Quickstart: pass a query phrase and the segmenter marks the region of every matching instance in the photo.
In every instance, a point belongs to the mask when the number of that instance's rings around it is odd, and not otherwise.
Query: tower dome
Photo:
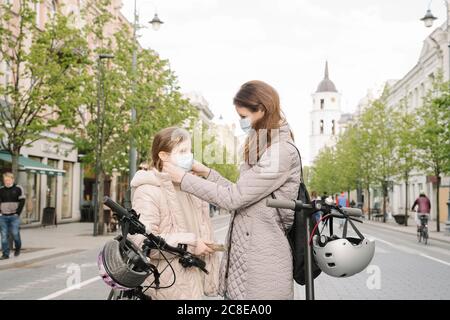
[[[336,88],[333,82],[329,79],[328,62],[326,62],[324,78],[319,84],[317,88],[316,93],[321,92],[337,92]]]

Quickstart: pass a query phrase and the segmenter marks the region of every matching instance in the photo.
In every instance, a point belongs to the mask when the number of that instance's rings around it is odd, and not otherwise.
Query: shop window
[[[62,217],[63,219],[68,218],[72,218],[72,202],[73,186],[72,188],[73,182],[73,163],[64,161],[63,168],[65,171],[65,173],[63,177],[63,186],[62,213]]]

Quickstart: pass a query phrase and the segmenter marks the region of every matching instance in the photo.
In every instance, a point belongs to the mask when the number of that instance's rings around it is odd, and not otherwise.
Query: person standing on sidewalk
[[[418,206],[418,210],[417,210],[415,219],[417,226],[417,228],[419,228],[421,223],[420,220],[420,216],[425,215],[428,222],[428,218],[430,213],[431,207],[431,203],[429,199],[422,190],[419,196],[415,201],[413,205],[411,210],[414,211],[416,206]]]
[[[10,248],[8,238],[10,233],[12,234],[15,245],[15,256],[20,255],[21,243],[19,230],[20,220],[20,215],[25,203],[25,194],[23,189],[21,186],[14,183],[14,176],[10,171],[3,174],[4,187],[3,185],[0,189],[0,227],[2,248],[3,254],[0,260],[9,259]]]
[[[348,207],[349,205],[348,199],[347,198],[344,192],[345,191],[341,191],[341,193],[339,197],[338,195],[337,201],[337,205],[340,207]],[[344,224],[345,219],[339,219],[339,227],[342,228]]]
[[[316,211],[313,215],[314,222],[317,223],[319,222],[322,216],[322,211]],[[311,194],[311,199],[309,200],[313,201],[317,200],[320,201],[321,199],[318,195],[316,191],[312,191]]]

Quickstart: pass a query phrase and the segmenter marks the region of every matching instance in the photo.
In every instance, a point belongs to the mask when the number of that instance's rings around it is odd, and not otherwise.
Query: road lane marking
[[[82,287],[99,280],[102,278],[98,276],[95,277],[87,280],[77,285],[69,287],[65,289],[60,290],[44,297],[37,300],[50,300],[60,296],[76,289],[80,289]],[[216,234],[216,232],[220,232],[229,228],[229,226],[226,226],[221,228],[214,231]],[[83,266],[91,266],[91,264],[86,264]]]
[[[214,231],[215,233],[218,232],[225,230],[229,228],[229,226],[225,226],[225,227],[220,228]]]
[[[67,288],[62,290],[60,290],[44,297],[37,300],[50,300],[60,296],[64,294],[74,290],[79,289],[89,284],[102,279],[100,276],[97,276],[82,282],[81,283]]]
[[[394,244],[388,241],[384,240],[381,239],[372,235],[365,234],[369,238],[371,238],[377,242],[380,242],[388,245],[398,250],[411,254],[420,255],[420,252],[416,250],[405,247],[405,246]]]
[[[439,262],[448,266],[450,266],[450,263],[436,258],[429,256],[425,254],[419,254],[423,257],[433,260],[437,262]]]
[[[396,245],[384,240],[371,236],[370,237],[377,241],[387,244],[399,250],[404,251],[404,252],[413,254],[418,255],[422,257],[427,258],[446,265],[450,267],[450,263],[443,260],[438,259],[428,255],[422,253],[416,250],[407,248],[402,246]]]
[[[381,248],[382,247],[376,246],[375,249],[376,252],[379,253],[385,254],[386,253],[390,253],[389,251]]]

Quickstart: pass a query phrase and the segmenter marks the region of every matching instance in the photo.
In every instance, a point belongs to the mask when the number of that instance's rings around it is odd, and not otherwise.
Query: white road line
[[[383,249],[379,246],[376,246],[375,248],[375,252],[384,254],[387,253],[391,253],[387,250]]]
[[[89,279],[80,283],[80,284],[72,286],[62,290],[60,290],[44,297],[37,300],[50,300],[62,295],[66,293],[80,288],[96,281],[100,280],[101,278],[100,276],[96,276],[96,277]]]
[[[390,242],[371,236],[369,236],[379,242],[381,242],[389,245],[399,250],[403,251],[407,253],[415,254],[428,259],[441,263],[445,265],[450,266],[450,263],[443,260],[438,259],[419,252],[417,250],[406,248],[406,247],[393,244]]]
[[[448,266],[450,266],[450,263],[436,258],[429,256],[425,254],[420,254],[420,256],[433,260],[437,262],[439,262]]]
[[[216,233],[224,230],[229,228],[229,226],[225,226],[225,227],[220,228],[214,231]]]
[[[397,247],[396,245],[392,243],[378,238],[371,235],[366,234],[366,235],[368,238],[372,238],[378,242],[381,242],[393,247]]]
[[[75,290],[94,282],[99,280],[101,279],[100,275],[82,282],[78,285],[72,286],[65,289],[60,290],[44,297],[37,300],[50,300],[60,296],[71,291]],[[216,233],[224,230],[229,228],[229,226],[226,226],[221,228],[214,231]],[[91,264],[85,264],[82,266],[91,266]]]
[[[402,245],[393,244],[393,243],[387,241],[371,235],[366,234],[367,237],[370,238],[374,239],[377,243],[378,242],[384,243],[398,250],[411,254],[420,255],[420,252],[414,249],[409,248]]]

